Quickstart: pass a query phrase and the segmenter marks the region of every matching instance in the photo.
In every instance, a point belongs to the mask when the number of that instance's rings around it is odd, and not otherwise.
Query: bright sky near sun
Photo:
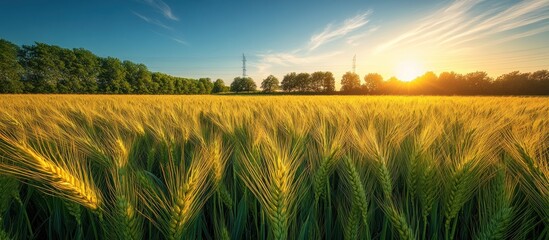
[[[289,72],[333,71],[338,83],[343,73],[352,70],[352,58],[356,54],[356,71],[361,77],[370,72],[381,73],[386,79],[394,75],[403,80],[411,80],[427,71],[438,73],[445,71],[464,73],[481,70],[495,77],[501,74],[517,70],[525,72],[549,68],[549,0],[425,0],[411,1],[381,0],[375,1],[353,0],[235,0],[231,1],[217,0],[184,1],[166,0],[96,0],[92,1],[20,0],[0,0],[0,37],[20,45],[29,45],[36,41],[68,48],[86,48],[101,56],[110,56],[145,64],[153,71],[164,72],[176,76],[222,78],[229,84],[233,78],[242,74],[242,53],[246,54],[248,74],[258,83],[272,73],[280,79]]]

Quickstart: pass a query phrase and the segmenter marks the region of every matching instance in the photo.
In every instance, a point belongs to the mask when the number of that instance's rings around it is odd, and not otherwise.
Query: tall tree
[[[335,79],[332,73],[332,72],[327,71],[329,72],[324,72],[324,74],[322,86],[324,92],[331,93],[335,91]]]
[[[18,61],[18,55],[19,47],[12,43],[2,39],[0,39],[0,93],[23,93],[23,85],[21,79],[23,76],[23,72],[24,70]]]
[[[218,79],[214,82],[213,86],[212,93],[217,93],[224,92],[226,88],[224,81],[222,79]]]
[[[491,84],[492,79],[490,78],[486,72],[482,72],[478,71],[479,72],[474,72],[464,75],[464,79],[466,83],[466,87],[465,91],[460,94],[473,95],[479,95],[485,93],[488,91]]]
[[[98,90],[98,77],[100,70],[100,63],[99,58],[89,51],[81,48],[73,49],[76,60],[71,70],[71,74],[79,81],[82,88],[82,93],[96,93]]]
[[[209,94],[211,93],[214,86],[214,84],[212,83],[210,78],[200,78],[199,81],[204,87],[204,92],[200,92],[203,94]]]
[[[255,91],[257,87],[254,81],[249,77],[236,77],[232,83],[231,82],[230,90],[237,93],[240,92],[251,91]]]
[[[298,73],[295,79],[296,85],[296,86],[299,92],[303,92],[310,91],[311,87],[310,86],[310,74],[306,73]]]
[[[60,47],[47,45],[42,43],[36,43],[36,45],[30,46],[23,46],[22,55],[22,66],[26,69],[25,86],[28,91],[34,93],[57,93],[58,91],[57,87],[59,80],[63,78],[63,72],[65,68],[65,63],[60,58],[62,50]]]
[[[131,85],[126,81],[126,74],[125,69],[119,59],[109,57],[101,60],[101,72],[99,76],[99,87],[101,92],[108,93],[122,94],[123,93],[131,93],[132,89]]]
[[[335,80],[332,73],[330,72],[326,72],[318,71],[313,73],[312,72],[310,79],[310,85],[309,87],[310,91],[317,92],[333,92],[335,89]]]
[[[544,95],[549,94],[549,71],[547,70],[539,70],[529,75],[529,78],[533,84],[532,88],[535,88],[535,94],[542,95]]]
[[[346,72],[342,77],[341,83],[342,87],[341,86],[341,91],[346,92],[351,92],[358,91],[360,87],[360,79],[358,75],[354,73],[350,72]]]
[[[281,86],[284,91],[290,92],[294,91],[297,87],[297,74],[294,72],[293,72],[285,75],[281,83]]]
[[[266,79],[263,80],[261,84],[261,88],[263,89],[263,92],[271,93],[279,89],[279,80],[274,76],[273,75],[269,75]]]
[[[368,73],[364,78],[365,82],[364,85],[366,89],[369,94],[376,94],[380,93],[381,88],[383,83],[383,78],[380,74],[376,73]]]

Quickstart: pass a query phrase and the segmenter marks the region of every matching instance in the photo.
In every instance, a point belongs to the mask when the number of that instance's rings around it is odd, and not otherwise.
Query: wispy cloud
[[[373,27],[364,32],[350,36],[346,39],[347,44],[351,45],[352,46],[359,46],[361,42],[365,40],[366,37],[370,36],[379,29],[379,26],[375,26],[377,27]]]
[[[269,74],[272,67],[278,66],[279,67],[295,67],[297,71],[300,68],[304,68],[312,66],[319,66],[328,62],[336,56],[340,55],[343,52],[337,51],[331,52],[323,54],[319,54],[311,55],[303,53],[300,49],[288,52],[270,52],[258,54],[255,56],[259,57],[259,62],[257,65],[258,73],[262,75]]]
[[[308,50],[311,51],[317,48],[326,43],[330,42],[334,40],[342,37],[360,28],[369,22],[368,16],[373,12],[369,10],[351,18],[347,19],[342,23],[337,25],[329,24],[325,28],[321,33],[313,35],[310,39],[309,43]]]
[[[133,14],[146,22],[152,24],[159,26],[165,29],[172,30],[173,30],[172,28],[166,25],[160,21],[156,19],[150,18],[142,15],[136,12],[132,11]]]
[[[185,41],[178,38],[173,37],[169,38],[176,42],[183,45],[188,46],[189,46],[189,43]]]
[[[171,7],[161,0],[144,0],[145,2],[157,10],[161,13],[167,18],[171,20],[177,21],[180,19],[176,16],[175,16],[171,9]]]
[[[457,47],[461,46],[465,43],[480,39],[484,39],[502,33],[506,33],[505,38],[511,40],[517,39],[545,32],[549,23],[549,1],[545,0],[528,0],[510,3],[497,0],[455,0],[451,4],[419,21],[416,27],[411,30],[404,33],[390,41],[380,45],[374,50],[378,53],[387,50],[404,46],[419,46],[424,45]]]
[[[153,32],[158,35],[164,37],[173,41],[179,44],[186,46],[190,46],[191,45],[180,36],[173,32],[169,34],[167,34],[152,30],[152,32]]]

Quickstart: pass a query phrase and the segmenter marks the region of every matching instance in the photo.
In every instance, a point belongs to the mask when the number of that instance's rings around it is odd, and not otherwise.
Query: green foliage
[[[233,81],[230,86],[230,91],[238,93],[241,92],[250,92],[255,91],[257,87],[255,83],[252,78],[248,77],[235,77]]]
[[[351,72],[347,72],[342,76],[341,83],[341,91],[344,92],[355,92],[359,90],[360,86],[360,77],[356,74]]]
[[[226,92],[227,90],[224,81],[222,79],[218,79],[213,83],[212,93],[217,93]]]
[[[23,67],[19,64],[17,56],[18,56],[19,47],[5,40],[0,39],[0,93],[19,93],[23,92],[23,85],[20,81],[23,75]]]
[[[475,98],[441,97],[300,97],[116,96],[36,96],[7,96],[0,99],[0,221],[0,236],[12,239],[368,239],[548,239],[548,180],[547,149],[549,126],[545,117],[549,112],[546,98],[488,98],[482,102]],[[169,76],[152,74],[153,81],[170,80]],[[174,77],[174,93],[178,86]],[[177,91],[195,91],[182,88]]]
[[[263,89],[263,92],[269,93],[274,92],[279,89],[279,81],[275,76],[271,75],[269,75],[266,79],[265,78],[261,84],[261,88]]]

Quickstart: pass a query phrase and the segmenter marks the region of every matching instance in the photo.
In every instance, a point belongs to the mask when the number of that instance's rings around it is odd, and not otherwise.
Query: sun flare
[[[395,73],[397,78],[403,81],[408,82],[412,81],[413,80],[425,72],[422,65],[416,61],[403,61],[398,64],[395,69]]]

